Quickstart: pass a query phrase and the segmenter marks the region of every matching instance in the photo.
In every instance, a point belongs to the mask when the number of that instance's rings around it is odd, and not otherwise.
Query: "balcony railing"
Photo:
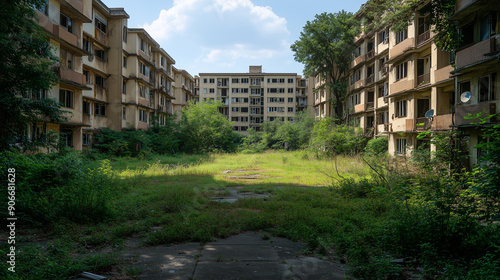
[[[366,102],[366,110],[373,110],[374,108],[374,102]]]
[[[430,83],[430,73],[426,73],[428,74],[424,74],[417,77],[417,87]]]
[[[366,85],[370,84],[374,82],[374,75],[372,74],[371,76],[365,79],[365,85]]]
[[[383,75],[384,75],[388,73],[388,71],[389,67],[387,65],[383,65],[383,67],[382,65],[380,71],[382,76]]]
[[[418,36],[417,41],[417,45],[420,45],[424,43],[430,39],[430,30],[428,30],[423,33],[419,35]]]
[[[420,118],[416,118],[415,126],[415,130],[420,131],[426,130],[429,129],[429,125],[430,123],[429,119],[428,119],[424,117],[418,117]]]
[[[373,58],[375,54],[374,49],[370,50],[365,56],[365,60],[369,60]]]

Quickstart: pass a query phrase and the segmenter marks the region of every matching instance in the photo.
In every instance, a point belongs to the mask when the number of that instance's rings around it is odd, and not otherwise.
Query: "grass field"
[[[111,198],[111,214],[98,223],[79,225],[66,221],[61,221],[51,230],[26,229],[21,241],[47,244],[43,247],[28,245],[20,257],[20,272],[28,271],[29,275],[22,279],[65,279],[81,270],[88,270],[98,273],[114,270],[131,280],[138,271],[130,271],[120,256],[128,241],[133,239],[147,246],[187,242],[208,242],[216,238],[226,237],[246,231],[264,230],[274,235],[302,241],[308,244],[308,253],[339,259],[351,266],[350,274],[357,276],[369,275],[368,279],[402,279],[411,274],[411,266],[406,268],[392,263],[394,259],[404,257],[404,253],[387,245],[392,243],[391,238],[400,238],[392,233],[391,226],[403,209],[403,205],[384,196],[373,195],[366,197],[346,196],[332,186],[339,176],[357,178],[370,177],[370,170],[359,157],[339,157],[335,159],[317,159],[308,151],[292,152],[271,152],[260,154],[215,154],[196,156],[159,156],[146,160],[119,158],[111,162],[116,191]],[[235,203],[219,203],[212,198],[229,196],[236,188],[238,193],[264,194],[268,197],[240,199]],[[53,275],[64,275],[58,278]]]

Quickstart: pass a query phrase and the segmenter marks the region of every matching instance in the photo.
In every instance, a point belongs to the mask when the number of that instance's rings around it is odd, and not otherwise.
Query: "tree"
[[[352,13],[342,11],[334,14],[326,13],[316,15],[314,21],[308,21],[301,32],[299,39],[290,47],[294,52],[294,57],[296,61],[304,64],[304,75],[307,76],[311,75],[315,76],[319,75],[325,82],[322,87],[329,91],[331,106],[334,110],[336,120],[339,121],[343,119],[343,112],[347,91],[347,77],[354,47],[353,42],[360,29],[359,23],[354,17]]]
[[[14,144],[19,143],[28,148],[35,146],[44,145],[42,141],[36,141],[28,140],[24,132],[27,125],[41,121],[57,122],[62,120],[62,113],[59,104],[54,100],[43,98],[40,93],[49,89],[57,80],[57,75],[50,69],[58,60],[51,52],[50,44],[43,31],[36,21],[36,14],[33,8],[40,9],[46,2],[42,0],[26,0],[10,1],[0,1],[0,12],[2,16],[0,20],[0,103],[0,150],[9,149]]]
[[[180,144],[185,152],[192,152],[199,153],[217,151],[235,151],[242,137],[241,135],[234,131],[230,121],[226,117],[219,113],[218,108],[222,106],[222,102],[207,101],[203,101],[195,104],[191,101],[181,112],[182,117],[179,123],[180,139]]]
[[[427,23],[433,27],[432,31],[435,33],[433,40],[440,49],[450,52],[458,47],[461,40],[461,36],[457,31],[457,25],[449,18],[455,13],[455,4],[456,0],[431,0],[427,1],[411,0],[369,0],[362,9],[365,15],[364,26],[366,33],[373,30],[378,30],[390,26],[392,31],[399,32],[407,28],[409,22],[413,20],[417,11],[420,14],[429,16]]]

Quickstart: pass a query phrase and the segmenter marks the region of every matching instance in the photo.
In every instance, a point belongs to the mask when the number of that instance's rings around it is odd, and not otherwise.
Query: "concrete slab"
[[[240,244],[238,245],[251,244],[269,244],[269,240],[264,240],[254,232],[246,232],[241,234],[223,239],[219,239],[214,242],[207,243],[206,245],[211,245],[216,244],[223,245]]]
[[[272,247],[268,244],[263,244],[259,245],[253,244],[246,244],[242,245],[236,244],[230,244],[224,245],[220,244],[214,244],[212,245],[207,245],[203,248],[202,255],[200,258],[200,261],[219,261],[223,260],[228,261],[276,261],[280,259]]]
[[[272,237],[272,243],[276,252],[280,258],[285,259],[291,258],[295,257],[300,254],[303,253],[304,249],[306,249],[306,244],[298,242],[295,242],[288,239],[277,237]]]
[[[183,280],[191,279],[195,269],[197,260],[196,259],[200,252],[202,247],[199,243],[189,243],[177,245],[135,248],[123,254],[124,258],[134,260],[133,267],[140,267],[142,271],[139,279],[158,280],[162,279]]]
[[[299,279],[304,280],[308,279],[313,280],[341,280],[346,277],[344,268],[340,263],[336,263],[322,260],[312,257],[303,257],[291,259],[286,260],[287,266],[289,271],[291,271],[290,279]]]
[[[275,262],[216,262],[218,263],[210,262],[200,262],[197,266],[196,271],[193,277],[193,280],[207,280],[211,279],[222,280],[276,280],[281,279],[287,268],[284,264],[280,264]]]

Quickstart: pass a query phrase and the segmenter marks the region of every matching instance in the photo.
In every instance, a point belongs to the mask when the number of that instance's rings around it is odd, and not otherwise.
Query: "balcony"
[[[365,62],[366,58],[366,55],[360,55],[353,60],[353,64],[352,67],[354,67],[361,63]]]
[[[452,125],[452,114],[446,114],[444,115],[437,115],[433,117],[431,127],[432,130],[449,130],[451,125]]]
[[[391,85],[389,88],[389,96],[392,95],[408,90],[410,90],[414,88],[414,80],[412,79],[405,78],[397,81],[392,84]]]
[[[53,34],[57,37],[58,37],[64,41],[75,47],[79,48],[78,39],[78,37],[74,34],[71,33],[63,27],[59,25],[53,25]]]
[[[106,101],[106,89],[103,87],[99,85],[95,84],[94,87],[94,97],[97,99],[104,101]]]
[[[429,129],[430,127],[430,120],[424,117],[418,117],[420,118],[416,118],[416,121],[415,130],[419,131],[423,131]]]
[[[438,83],[439,82],[450,78],[450,72],[453,71],[453,67],[450,65],[449,65],[439,69],[434,72],[434,76],[435,80],[434,83]]]
[[[417,45],[419,46],[427,42],[430,38],[430,30],[428,30],[422,33],[423,34],[418,35],[417,40]]]
[[[381,65],[380,74],[381,76],[385,76],[388,72],[389,71],[389,67],[387,65],[383,65],[382,67]]]
[[[365,109],[365,104],[358,104],[354,106],[354,113],[356,113],[363,112]]]
[[[108,46],[109,45],[108,38],[107,34],[100,30],[99,28],[95,27],[94,30],[94,36],[97,41],[106,46]]]
[[[366,102],[365,106],[365,110],[373,110],[374,108],[374,102]]]
[[[372,75],[367,78],[365,80],[364,84],[367,85],[368,85],[374,82],[374,75]]]
[[[488,59],[488,57],[484,55],[494,52],[497,47],[495,46],[499,44],[497,44],[495,38],[492,38],[479,42],[471,46],[457,52],[456,55],[456,69],[460,69],[460,68],[480,62],[483,60]]]
[[[478,113],[482,113],[482,116],[480,118],[484,118],[486,116],[496,113],[496,104],[493,100],[489,102],[482,102],[478,104],[457,106],[455,113],[455,125],[468,125],[472,123],[477,123],[480,121],[479,118],[470,119],[465,119]]]
[[[423,86],[424,85],[430,83],[430,73],[426,73],[428,74],[419,75],[417,78],[417,87]]]
[[[389,59],[391,59],[400,55],[412,48],[414,47],[414,44],[415,38],[411,37],[413,38],[408,38],[399,43],[392,48],[389,53]]]
[[[83,74],[73,71],[73,70],[61,67],[58,67],[54,70],[58,71],[59,70],[61,80],[68,81],[66,82],[74,83],[80,86],[86,86],[86,82],[85,77]]]
[[[375,53],[374,49],[370,50],[365,56],[365,61],[367,61],[373,58],[375,54]]]

